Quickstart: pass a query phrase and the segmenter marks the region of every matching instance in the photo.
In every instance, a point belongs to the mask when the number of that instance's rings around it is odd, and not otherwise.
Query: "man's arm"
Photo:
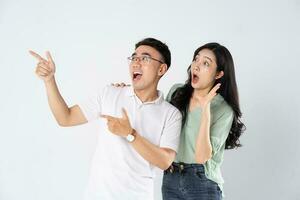
[[[147,161],[163,170],[167,169],[175,159],[176,153],[175,151],[169,148],[164,148],[153,144],[134,130],[131,126],[129,120],[128,116],[124,108],[123,111],[123,118],[118,118],[106,115],[102,115],[100,116],[107,119],[107,125],[110,132],[116,135],[120,136],[125,137],[129,134],[135,135],[135,140],[131,143],[134,149]],[[174,122],[176,129],[178,126],[178,130],[180,134],[181,121],[181,117]]]
[[[73,126],[81,124],[88,122],[87,121],[84,115],[80,109],[78,105],[73,106],[69,108],[60,93],[56,83],[54,75],[55,73],[55,65],[50,53],[46,51],[47,59],[42,58],[41,56],[34,52],[30,50],[30,54],[35,57],[38,61],[35,73],[36,71],[37,76],[43,80],[45,84],[48,100],[49,105],[52,112],[57,122],[61,126]]]
[[[131,143],[134,148],[144,159],[163,170],[166,170],[171,165],[175,158],[176,154],[177,153],[173,150],[168,148],[162,148],[155,145],[150,142],[145,138],[140,135],[136,132],[134,131],[133,135],[135,136],[135,140]]]
[[[55,81],[55,80],[54,76],[50,81],[46,82],[45,83],[47,93],[48,101],[50,108],[58,124],[65,127],[68,126],[73,126],[86,123],[87,121],[78,105],[75,105],[69,108],[67,104],[65,102],[59,91],[59,90]]]

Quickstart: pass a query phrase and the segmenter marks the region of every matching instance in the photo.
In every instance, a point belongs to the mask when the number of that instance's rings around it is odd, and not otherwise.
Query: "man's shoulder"
[[[163,105],[161,106],[171,109],[178,109],[176,107],[169,102],[167,100],[163,99],[161,104]]]
[[[181,117],[181,114],[179,110],[173,105],[166,100],[163,100],[161,104],[164,109],[168,114],[173,115],[180,115]]]

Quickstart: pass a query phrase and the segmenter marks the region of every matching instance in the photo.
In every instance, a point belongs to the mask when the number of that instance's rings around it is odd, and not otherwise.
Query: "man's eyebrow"
[[[151,57],[152,56],[148,53],[146,52],[142,52],[144,53],[141,53],[141,55],[146,55]],[[132,55],[132,56],[136,56],[137,54],[135,51]]]
[[[149,53],[145,52],[143,53],[142,54],[142,55],[146,55],[151,56]]]

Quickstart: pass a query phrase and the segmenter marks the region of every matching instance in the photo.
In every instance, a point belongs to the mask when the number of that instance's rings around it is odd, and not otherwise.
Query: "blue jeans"
[[[170,168],[164,171],[163,181],[162,186],[162,194],[163,200],[222,200],[222,192],[219,187],[218,184],[211,180],[206,177],[205,172],[204,166],[201,164],[193,164],[177,163],[173,163]]]

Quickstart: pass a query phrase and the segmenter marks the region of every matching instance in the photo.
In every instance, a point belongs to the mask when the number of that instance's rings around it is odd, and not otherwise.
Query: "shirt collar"
[[[146,102],[142,103],[141,101],[136,95],[132,86],[128,86],[130,87],[127,87],[126,95],[130,97],[136,97],[138,101],[142,104],[159,104],[163,102],[164,101],[164,97],[163,93],[159,90],[158,91],[158,99],[157,97],[154,101]]]

